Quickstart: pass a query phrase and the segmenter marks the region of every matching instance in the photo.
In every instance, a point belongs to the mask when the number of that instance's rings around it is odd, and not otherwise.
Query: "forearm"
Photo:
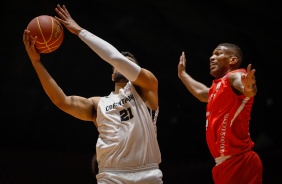
[[[141,69],[137,64],[131,61],[124,56],[113,46],[109,43],[95,35],[86,30],[82,30],[79,34],[79,38],[83,41],[96,53],[104,60],[110,64],[126,77],[127,79],[131,81],[135,81],[138,76]]]
[[[59,102],[60,102],[65,99],[66,96],[63,91],[58,85],[45,68],[41,62],[35,62],[34,61],[33,66],[38,76],[42,86],[47,95],[56,106]]]
[[[203,84],[193,79],[190,75],[185,72],[182,72],[182,73],[178,75],[180,79],[185,86],[193,96],[194,96],[202,102],[207,102],[208,98],[208,92],[209,88]]]

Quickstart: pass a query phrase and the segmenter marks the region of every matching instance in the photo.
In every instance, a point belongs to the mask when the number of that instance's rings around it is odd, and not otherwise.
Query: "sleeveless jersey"
[[[97,111],[97,121],[99,136],[96,146],[97,161],[99,165],[99,169],[132,169],[152,164],[156,165],[161,162],[161,155],[157,139],[156,123],[158,114],[158,110],[153,113],[147,107],[130,81],[127,85],[116,94],[111,93],[109,96],[103,97],[99,100]]]
[[[216,158],[222,156],[226,156],[238,154],[250,150],[254,146],[254,142],[251,140],[249,132],[249,124],[251,109],[254,101],[254,97],[247,97],[243,95],[236,95],[233,91],[228,79],[228,76],[233,72],[239,71],[246,72],[246,69],[238,69],[230,72],[222,78],[213,80],[213,81],[208,94],[208,102],[206,108],[206,140],[210,151],[213,157]]]

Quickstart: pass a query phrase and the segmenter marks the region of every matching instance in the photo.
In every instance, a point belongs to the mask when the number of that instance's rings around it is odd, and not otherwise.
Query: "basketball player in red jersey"
[[[206,141],[211,154],[215,160],[215,165],[212,170],[213,179],[215,184],[262,184],[262,172],[263,168],[261,160],[255,151],[252,150],[254,143],[251,139],[249,132],[249,127],[250,115],[252,107],[257,90],[255,76],[255,69],[251,69],[251,64],[247,65],[247,69],[239,68],[241,64],[243,55],[241,50],[237,45],[229,43],[222,43],[217,46],[210,57],[210,74],[215,78],[212,83],[211,88],[193,79],[186,71],[186,59],[183,51],[178,65],[178,76],[189,91],[198,99],[202,102],[207,102],[206,111]]]

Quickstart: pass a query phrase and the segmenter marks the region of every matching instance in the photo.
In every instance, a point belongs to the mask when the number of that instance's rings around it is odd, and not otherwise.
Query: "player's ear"
[[[234,56],[233,55],[230,59],[230,63],[229,64],[233,65],[237,63],[238,62],[238,58]]]
[[[113,77],[111,77],[113,82],[114,80],[114,74],[113,72],[111,76]]]

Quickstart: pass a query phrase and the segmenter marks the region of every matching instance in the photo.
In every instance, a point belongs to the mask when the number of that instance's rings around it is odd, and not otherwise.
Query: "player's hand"
[[[178,74],[179,76],[182,72],[186,72],[186,59],[184,51],[183,51],[181,56],[180,57],[178,67]]]
[[[23,40],[25,47],[26,50],[32,62],[35,62],[40,61],[40,53],[36,50],[35,45],[35,43],[37,39],[37,37],[36,37],[33,39],[31,39],[30,35],[30,31],[26,29],[25,28],[23,35]]]
[[[58,4],[56,8],[55,9],[55,10],[59,16],[60,17],[55,16],[56,20],[57,20],[62,24],[72,33],[78,35],[79,33],[83,28],[80,27],[72,18],[65,5],[62,6]]]
[[[245,75],[244,73],[241,77],[241,80],[244,87],[244,90],[248,92],[255,90],[253,89],[256,88],[256,81],[254,73],[255,73],[255,69],[251,69],[251,65],[250,63],[247,67],[247,71]]]

